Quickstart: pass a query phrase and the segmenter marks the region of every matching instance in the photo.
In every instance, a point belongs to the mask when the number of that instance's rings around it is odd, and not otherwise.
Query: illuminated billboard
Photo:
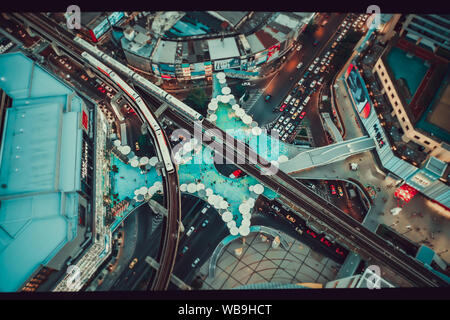
[[[369,102],[366,93],[364,82],[361,78],[357,68],[351,63],[347,72],[347,84],[350,90],[355,104],[358,112],[361,113],[368,103]]]
[[[106,18],[102,21],[94,28],[92,30],[91,36],[93,36],[93,40],[96,41],[104,34],[108,31],[111,26],[111,25],[115,25],[124,17],[124,13],[122,12],[114,12],[111,14]]]
[[[231,59],[218,60],[214,61],[214,70],[222,70],[231,68],[240,67],[240,58],[229,58]]]

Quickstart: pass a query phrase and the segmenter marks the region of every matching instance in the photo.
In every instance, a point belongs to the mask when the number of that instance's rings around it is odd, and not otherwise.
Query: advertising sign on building
[[[88,135],[89,131],[89,113],[85,105],[83,103],[82,107],[80,120],[79,125],[80,129],[81,127]]]
[[[269,52],[265,51],[264,52],[256,54],[255,57],[255,65],[259,65],[266,62],[268,57],[268,53]]]
[[[152,64],[152,69],[154,74],[159,76],[160,74],[159,68],[158,65],[154,64]]]
[[[428,187],[431,183],[431,182],[423,173],[419,172],[410,179],[412,182],[418,185],[423,188],[424,188]]]
[[[240,58],[236,57],[238,58],[231,58],[222,60],[218,60],[214,61],[214,70],[222,70],[231,68],[240,67]]]
[[[362,80],[360,75],[356,67],[351,63],[347,73],[347,78],[346,80],[351,93],[358,112],[362,112],[368,103],[368,99],[366,95],[364,83]]]

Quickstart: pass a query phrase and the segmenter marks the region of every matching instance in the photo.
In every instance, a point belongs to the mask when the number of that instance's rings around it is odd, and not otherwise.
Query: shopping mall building
[[[380,167],[384,169],[402,185],[402,193],[406,200],[417,191],[448,209],[450,205],[450,188],[448,178],[449,172],[448,163],[450,159],[450,134],[448,126],[449,108],[449,60],[404,36],[396,35],[385,44],[378,42],[383,35],[374,33],[365,39],[361,47],[341,75],[355,111],[366,132],[376,141],[376,152],[378,156]]]
[[[94,184],[93,170],[94,166],[94,132],[93,109],[70,88],[22,53],[16,52],[0,55],[0,102],[1,124],[0,159],[0,292],[12,292],[20,290],[35,291],[49,279],[56,279],[79,254],[90,246],[92,235],[95,230],[92,223]]]
[[[314,13],[284,12],[273,13],[265,12],[235,12],[208,11],[204,12],[188,12],[140,13],[135,16],[128,25],[120,25],[124,29],[123,35],[119,40],[127,61],[130,66],[163,80],[188,81],[198,79],[211,79],[212,72],[219,71],[239,70],[249,75],[257,75],[263,66],[269,66],[287,54],[294,46],[295,42],[306,26],[314,18]]]

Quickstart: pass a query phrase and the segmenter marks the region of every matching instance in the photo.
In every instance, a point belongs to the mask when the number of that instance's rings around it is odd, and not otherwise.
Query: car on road
[[[332,45],[332,46],[330,47],[334,49],[338,44],[339,43],[335,41]]]
[[[129,265],[129,269],[133,269],[136,263],[138,262],[138,258],[134,258]]]
[[[310,85],[310,88],[314,88],[315,84],[316,86],[317,81],[315,80],[313,80]]]
[[[278,120],[279,123],[282,123],[285,118],[285,116],[281,116]]]
[[[293,127],[291,127],[288,131],[289,134],[291,134],[295,129],[294,125]]]
[[[301,62],[297,65],[297,69],[299,69],[303,66],[303,62]]]
[[[208,225],[209,221],[208,219],[205,219],[202,224],[201,226],[204,228]]]
[[[201,212],[203,214],[205,214],[210,207],[210,205],[208,205],[202,209]]]
[[[304,111],[299,115],[299,119],[303,119],[306,114],[306,111]]]
[[[288,215],[290,214],[286,215],[286,218],[290,221],[294,223],[296,222],[296,219],[290,215]]]
[[[265,96],[264,101],[267,102],[271,99],[272,95],[269,94]]]
[[[339,194],[340,195],[338,196],[343,197],[344,194],[343,193],[342,187],[340,186],[337,187]]]
[[[313,43],[313,46],[316,46],[319,42],[320,41],[316,39]]]
[[[299,87],[297,86],[295,86],[293,90],[292,89],[291,94],[295,95],[298,91]]]
[[[314,69],[314,74],[318,74],[320,70],[320,66],[317,66],[315,70]]]
[[[299,86],[303,85],[303,84],[305,80],[303,77],[302,80],[301,78],[298,82],[298,85],[301,85]]]
[[[314,68],[314,64],[311,64],[308,69],[308,71],[312,71]]]
[[[298,114],[298,112],[295,112],[291,118],[292,118],[293,121],[297,116]]]
[[[289,137],[289,133],[285,133],[282,139],[282,141],[284,141]]]
[[[280,108],[279,111],[284,111],[287,105],[286,103],[283,103]]]
[[[180,256],[182,256],[188,251],[189,247],[188,246],[184,246],[180,253]]]
[[[288,116],[283,122],[284,126],[285,125],[290,121],[290,119]]]
[[[317,234],[311,230],[309,229],[307,229],[306,233],[313,237],[314,238],[318,237],[317,236]]]
[[[297,51],[300,51],[302,47],[302,46],[300,43],[296,48]]]
[[[200,260],[201,259],[197,257],[191,265],[192,268],[195,268],[199,262]]]
[[[107,92],[107,96],[111,99],[114,97],[111,93]]]
[[[290,102],[291,96],[292,95],[288,95],[285,100],[284,103],[287,104],[288,104],[289,100]]]
[[[297,98],[294,104],[295,107],[298,107],[300,101],[299,97],[298,100]]]
[[[324,77],[322,77],[318,80],[317,84],[320,85],[323,83]]]
[[[251,86],[251,83],[247,81],[248,82],[244,82],[243,81],[242,86]]]
[[[342,39],[343,38],[342,35],[339,35],[337,39],[335,40],[338,42],[340,42]]]
[[[325,65],[321,67],[320,72],[323,73],[326,69],[326,65]]]
[[[314,61],[314,64],[317,64],[320,60],[319,56],[318,58],[317,56]]]
[[[306,106],[309,101],[310,101],[311,97],[308,95],[305,99],[302,104],[304,106]]]
[[[193,227],[192,225],[189,230],[186,232],[186,236],[188,236],[188,237],[192,234],[195,229],[194,225]]]
[[[326,245],[326,246],[331,247],[332,243],[327,239],[324,237],[322,237],[320,241]]]
[[[336,190],[335,186],[331,184],[330,187],[331,193],[332,195],[336,195]]]

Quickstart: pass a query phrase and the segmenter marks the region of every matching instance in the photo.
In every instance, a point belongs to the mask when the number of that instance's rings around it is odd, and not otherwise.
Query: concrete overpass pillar
[[[55,42],[52,42],[51,45],[53,49],[58,56],[61,56],[62,55],[61,51]]]
[[[177,286],[179,288],[183,290],[192,290],[192,288],[181,280],[179,278],[172,274],[171,277],[171,282]],[[155,270],[159,269],[159,263],[152,258],[148,256],[145,258],[145,262],[149,264],[152,268],[157,269]]]
[[[167,209],[165,208],[160,204],[154,200],[152,199],[151,198],[148,202],[149,207],[155,212],[162,215],[166,217],[168,216]],[[180,232],[184,232],[185,229],[184,226],[181,221],[179,222]]]

